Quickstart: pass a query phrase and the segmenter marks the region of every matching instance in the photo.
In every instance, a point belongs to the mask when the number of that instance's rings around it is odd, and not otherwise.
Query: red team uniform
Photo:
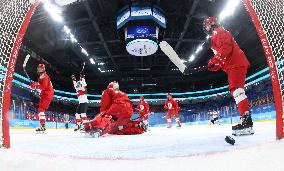
[[[143,96],[141,96],[137,106],[136,109],[138,112],[139,116],[142,120],[143,122],[147,127],[147,129],[149,124],[148,120],[150,112],[149,108],[149,104],[145,101]]]
[[[178,102],[174,99],[173,99],[171,94],[169,93],[167,97],[168,98],[165,102],[164,109],[167,109],[168,111],[165,118],[167,119],[168,126],[166,127],[170,128],[171,126],[171,117],[173,117],[178,125],[178,127],[181,127],[181,124],[178,116],[178,112],[180,108],[179,107]]]
[[[250,64],[246,57],[244,53],[240,48],[234,39],[231,33],[222,27],[218,25],[217,19],[213,17],[210,17],[203,22],[205,31],[211,33],[211,48],[215,55],[209,60],[208,65],[208,70],[212,71],[216,71],[222,69],[228,75],[229,90],[233,96],[236,102],[240,114],[242,119],[241,118],[242,123],[237,125],[237,127],[233,125],[233,130],[240,129],[252,128],[253,123],[251,117],[249,110],[249,102],[245,93],[244,87],[247,70],[249,68]]]
[[[140,125],[140,121],[130,121],[133,113],[132,104],[130,100],[126,94],[118,89],[118,83],[113,82],[109,84],[107,89],[103,91],[102,95],[101,100],[100,114],[98,115],[92,120],[88,123],[84,124],[85,129],[86,133],[94,131],[97,133],[99,130],[99,135],[103,135],[107,133],[110,134],[126,135],[135,134],[140,134],[145,131]]]
[[[45,69],[45,65],[43,64],[39,64],[37,68],[39,76],[38,82],[33,82],[30,86],[34,89],[40,89],[41,91],[40,96],[40,100],[38,110],[38,114],[40,122],[41,127],[36,130],[40,131],[44,131],[45,129],[45,123],[46,119],[44,111],[47,110],[53,98],[54,92],[54,90],[50,79],[48,75],[46,74]]]

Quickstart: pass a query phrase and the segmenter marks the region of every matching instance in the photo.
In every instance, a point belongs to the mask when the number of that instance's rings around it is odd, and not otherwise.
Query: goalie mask
[[[206,19],[203,21],[203,30],[206,34],[211,35],[214,29],[219,26],[218,21],[216,17],[210,17]]]
[[[43,64],[39,64],[37,68],[37,72],[39,75],[45,72],[45,65]]]

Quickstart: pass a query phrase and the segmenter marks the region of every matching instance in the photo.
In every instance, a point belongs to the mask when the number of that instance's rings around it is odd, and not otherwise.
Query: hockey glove
[[[75,75],[71,75],[71,77],[72,81],[76,81],[76,79]]]
[[[212,59],[210,59],[208,63],[207,67],[209,71],[216,71],[220,69],[220,65],[219,64],[216,60]]]
[[[37,82],[32,82],[30,85],[32,89],[38,89],[39,85],[39,83]]]

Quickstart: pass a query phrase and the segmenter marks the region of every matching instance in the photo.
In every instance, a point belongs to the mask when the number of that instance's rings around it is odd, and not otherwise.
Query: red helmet
[[[217,24],[218,23],[218,19],[215,17],[209,17],[203,21],[203,25],[208,24]]]
[[[169,93],[168,92],[167,97],[172,97],[172,95],[173,94]]]
[[[114,81],[112,82],[110,82],[107,87],[108,88],[119,89],[119,85],[118,82]]]
[[[37,72],[40,73],[46,72],[45,71],[45,65],[43,64],[39,64],[37,68]]]
[[[215,28],[218,24],[218,19],[215,17],[209,17],[203,21],[203,29],[206,34],[211,34],[214,29],[214,26]],[[209,31],[208,29],[209,27]]]
[[[113,88],[113,82],[110,82],[107,87],[108,88]]]
[[[140,96],[140,100],[144,100],[144,97],[142,96]]]

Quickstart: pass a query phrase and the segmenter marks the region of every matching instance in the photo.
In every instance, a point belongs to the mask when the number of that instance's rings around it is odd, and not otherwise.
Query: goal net
[[[1,92],[0,101],[0,137],[0,146],[8,148],[10,147],[9,124],[9,116],[8,116],[10,105],[10,98],[13,76],[17,58],[23,37],[32,15],[35,10],[38,1],[30,0],[0,0],[0,94]]]
[[[270,72],[272,83],[274,95],[276,111],[276,135],[278,139],[279,139],[284,137],[284,116],[283,112],[284,102],[284,43],[284,0],[244,0],[244,3],[250,15],[255,26],[262,44],[264,52],[266,56],[267,61]]]
[[[31,18],[40,0],[0,0],[0,95],[0,146],[10,148],[9,123],[9,116],[8,116],[10,104],[10,98],[12,83],[16,61],[24,34]],[[283,32],[284,28],[284,4],[283,0],[243,0],[244,3],[249,13],[256,28],[264,49],[270,71],[273,88],[276,109],[277,121],[277,133],[276,131],[277,138],[284,138],[283,127],[283,119],[284,93],[283,95],[284,83],[283,71],[284,65],[284,36]]]

